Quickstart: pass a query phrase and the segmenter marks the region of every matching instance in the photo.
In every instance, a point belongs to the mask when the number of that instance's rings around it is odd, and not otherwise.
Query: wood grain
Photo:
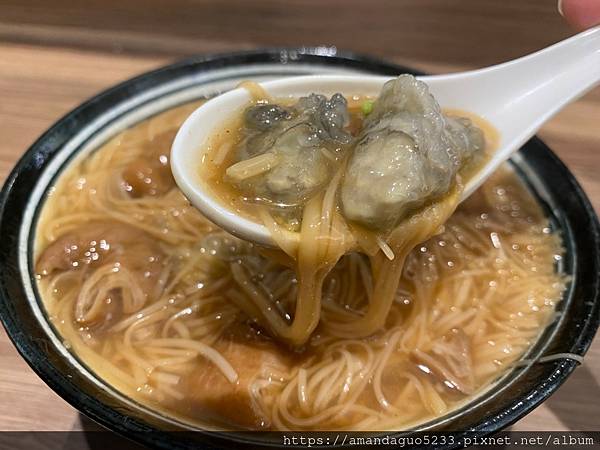
[[[73,1],[67,0],[0,0],[0,181],[4,180],[19,157],[42,132],[61,116],[87,98],[117,82],[189,54],[245,49],[270,46],[323,44],[384,57],[431,72],[444,72],[484,66],[519,56],[557,41],[571,34],[549,0],[510,2],[486,0],[368,0],[285,0],[202,0],[133,0],[125,2],[92,0]],[[93,426],[48,388],[23,362],[2,330],[0,339],[0,430],[64,430],[88,428]],[[544,127],[540,134],[577,176],[598,211],[600,207],[600,95],[598,88],[561,112]],[[585,362],[556,394],[535,411],[513,426],[513,430],[597,430],[600,413],[600,345],[597,341],[588,353]]]

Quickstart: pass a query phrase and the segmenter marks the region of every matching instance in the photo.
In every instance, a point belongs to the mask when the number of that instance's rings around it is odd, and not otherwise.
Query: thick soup
[[[335,429],[370,430],[402,429],[444,415],[485,390],[526,352],[552,318],[565,286],[565,279],[555,271],[562,252],[560,237],[553,233],[538,203],[507,166],[454,211],[442,227],[436,226],[431,238],[406,251],[403,267],[387,266],[388,257],[376,241],[370,255],[364,251],[371,239],[384,236],[401,214],[432,200],[416,199],[414,206],[400,200],[393,202],[394,212],[373,229],[371,222],[387,199],[367,198],[373,192],[353,192],[364,172],[338,179],[341,190],[333,196],[341,209],[345,199],[372,205],[372,211],[348,206],[352,231],[365,229],[362,245],[347,246],[320,275],[319,318],[310,333],[290,334],[305,275],[287,252],[258,248],[218,229],[191,206],[175,186],[168,167],[169,147],[180,124],[197,105],[190,104],[162,113],[127,130],[66,171],[50,192],[38,226],[36,249],[38,283],[48,315],[72,351],[102,379],[136,401],[199,427],[234,429],[312,430]],[[284,213],[269,208],[273,201],[290,202],[285,191],[278,193],[267,180],[243,186],[244,177],[229,189],[234,194],[254,192],[257,206],[268,206],[258,217],[274,217],[272,226],[291,232],[304,227],[312,194],[301,191],[303,208]],[[378,281],[386,270],[399,270],[399,283],[394,288],[383,322],[365,320],[378,297]],[[375,164],[365,148],[362,157],[344,164]],[[326,187],[335,175],[327,171],[319,186]],[[268,301],[269,311],[263,310],[255,300]],[[323,158],[336,148],[324,146]],[[244,209],[249,201],[235,198]]]

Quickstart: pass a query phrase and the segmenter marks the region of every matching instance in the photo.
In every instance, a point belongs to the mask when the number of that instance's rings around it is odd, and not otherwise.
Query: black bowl
[[[90,418],[110,429],[146,444],[162,448],[188,448],[202,443],[206,446],[232,444],[250,446],[268,440],[274,445],[273,436],[224,433],[173,434],[166,431],[186,429],[183,425],[132,401],[108,386],[64,347],[55,329],[48,322],[32,276],[33,230],[48,187],[73,157],[91,151],[108,138],[124,128],[159,111],[191,99],[212,95],[231,87],[241,79],[329,72],[347,72],[392,75],[415,70],[373,59],[321,47],[317,48],[279,49],[193,58],[134,78],[96,96],[61,119],[40,138],[22,157],[6,181],[0,197],[0,311],[3,324],[17,349],[37,374],[63,398]],[[536,358],[545,354],[566,353],[585,354],[600,322],[599,296],[600,238],[598,219],[586,196],[571,173],[543,142],[534,137],[513,158],[512,163],[545,207],[554,227],[562,233],[566,250],[560,269],[572,278],[559,309],[563,313],[546,330],[525,357]],[[506,375],[490,390],[459,410],[419,428],[487,434],[503,429],[529,412],[552,394],[577,366],[570,358],[555,361],[518,368]]]

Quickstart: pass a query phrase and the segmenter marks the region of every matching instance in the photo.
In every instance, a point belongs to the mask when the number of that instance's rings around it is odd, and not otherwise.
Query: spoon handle
[[[489,75],[495,77],[500,91],[507,90],[506,95],[513,100],[505,104],[493,114],[507,124],[503,132],[514,138],[519,137],[524,141],[533,135],[540,126],[567,104],[586,93],[600,81],[600,26],[565,40],[536,53],[490,69],[496,73]],[[519,121],[505,119],[501,115],[512,115],[518,113]],[[527,127],[522,126],[529,123]]]
[[[529,139],[533,136],[542,125],[566,105],[584,94],[600,82],[600,25],[540,51],[509,62],[484,69],[457,75],[456,83],[469,83],[469,88],[474,90],[472,97],[479,104],[469,105],[465,108],[478,113],[487,119],[498,128],[501,142],[497,151],[484,169],[467,184],[463,199],[469,196],[494,171]]]

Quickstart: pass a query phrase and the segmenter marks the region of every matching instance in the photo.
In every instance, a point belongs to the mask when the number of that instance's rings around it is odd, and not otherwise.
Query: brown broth
[[[324,289],[323,322],[305,348],[294,352],[264,334],[236,306],[236,293],[242,288],[232,280],[231,263],[222,257],[232,247],[252,276],[281,301],[282,307],[293,298],[296,280],[288,268],[262,257],[254,246],[233,241],[191,207],[175,186],[164,195],[135,197],[120,189],[118,181],[131,162],[153,158],[148,149],[164,146],[194,105],[160,114],[125,131],[85,159],[77,161],[60,176],[43,208],[36,235],[38,270],[45,252],[65,236],[76,236],[103,223],[125,230],[124,239],[102,230],[93,238],[74,239],[83,250],[90,250],[90,262],[38,274],[38,283],[47,314],[69,348],[103,381],[139,403],[195,427],[218,429],[404,429],[445,415],[487,391],[529,349],[552,318],[567,281],[555,271],[555,263],[562,255],[560,236],[552,232],[539,204],[508,166],[502,169],[458,208],[441,233],[415,248],[407,259],[399,291],[384,328],[369,338],[351,340],[330,335],[325,323],[337,314],[358,314],[367,303],[368,283],[363,276],[364,259],[355,253],[345,256],[328,276]],[[203,355],[207,347],[221,354],[239,377],[231,383],[214,362]],[[85,302],[94,300],[95,318],[85,321],[75,315],[85,288]],[[445,356],[456,358],[449,366],[468,368],[467,372],[442,374],[436,365],[448,366]],[[143,292],[142,306],[135,307],[133,287],[139,283]],[[102,239],[113,245],[104,255],[97,248]],[[353,381],[345,391],[344,371],[353,372]],[[381,370],[368,369],[369,359],[380,362]],[[346,404],[343,414],[327,413]],[[92,283],[107,263],[107,273]],[[143,268],[153,267],[149,282]],[[309,403],[302,405],[300,392],[306,395]],[[58,256],[74,261],[73,253]],[[101,289],[112,284],[116,287],[103,293]],[[120,281],[126,270],[133,276]],[[219,248],[211,239],[226,243]]]

